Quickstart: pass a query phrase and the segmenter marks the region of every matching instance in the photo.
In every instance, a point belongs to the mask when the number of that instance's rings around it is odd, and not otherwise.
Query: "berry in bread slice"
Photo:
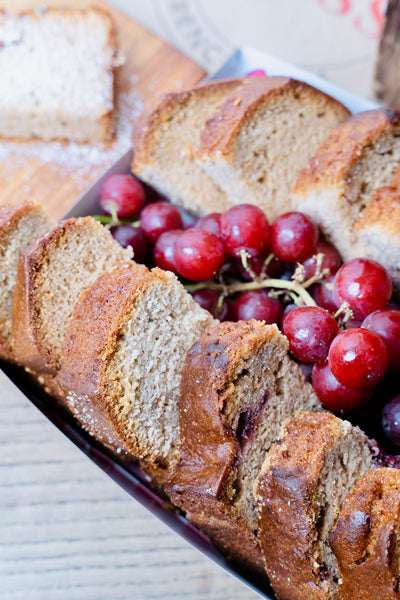
[[[294,415],[298,409],[320,410],[321,406],[310,385],[306,383],[300,368],[288,358],[288,342],[275,325],[266,325],[258,321],[252,320],[233,323],[225,322],[218,324],[203,335],[187,353],[182,373],[179,407],[181,456],[167,490],[173,502],[185,511],[189,520],[202,529],[225,554],[243,565],[263,571],[264,567],[256,533],[257,520],[252,490],[254,481],[260,469],[267,451],[285,418]]]
[[[132,167],[133,172],[165,195],[175,204],[182,206],[187,210],[202,215],[211,212],[226,210],[226,195],[202,170],[195,161],[194,156],[200,145],[200,133],[204,124],[228,94],[241,86],[242,79],[233,79],[207,83],[188,91],[167,94],[155,108],[140,120],[136,126],[133,139],[134,153]]]
[[[11,343],[12,312],[14,289],[20,250],[30,244],[53,226],[54,222],[37,203],[30,201],[24,201],[13,205],[9,204],[0,206],[0,264],[2,265],[0,275],[0,358],[11,360],[12,356]]]
[[[115,451],[125,448],[160,478],[175,463],[178,438],[178,399],[180,379],[185,353],[199,336],[214,323],[214,319],[193,300],[173,274],[157,268],[150,271],[144,266],[131,263],[121,263],[100,277],[79,299],[68,327],[61,354],[61,368],[56,380],[67,393],[67,402],[77,418],[88,431]]]
[[[55,374],[59,368],[60,350],[68,323],[71,317],[74,306],[82,292],[94,282],[99,275],[110,268],[116,262],[128,259],[132,256],[131,249],[125,250],[113,239],[109,231],[90,217],[64,220],[21,252],[18,264],[13,303],[12,348],[16,361],[36,372]]]
[[[304,83],[283,77],[248,78],[241,87],[232,91],[221,106],[206,123],[201,133],[201,145],[198,153],[199,161],[203,169],[226,194],[229,204],[250,203],[259,206],[271,220],[290,209],[289,193],[299,174],[332,128],[349,116],[349,112],[342,104],[318,90]]]
[[[388,202],[377,202],[382,209],[379,215],[376,211],[376,197],[373,199],[371,209],[363,216],[369,205],[372,193],[379,188],[389,185],[394,173],[400,162],[400,112],[384,109],[378,109],[357,114],[336,127],[317,151],[307,166],[300,175],[293,189],[292,197],[294,209],[309,215],[320,228],[327,239],[333,243],[346,261],[359,256],[372,256],[367,238],[359,233],[368,222],[383,234],[391,234],[391,227],[389,223],[392,217]],[[390,268],[391,260],[386,257],[386,251],[378,251],[380,263]]]
[[[377,600],[398,600],[399,594],[400,492],[400,471],[391,467],[368,471],[358,480],[356,485],[346,498],[336,526],[329,539],[337,560],[340,574],[339,585],[339,600]]]
[[[23,139],[40,138],[44,140],[62,139],[94,143],[109,142],[113,136],[114,84],[114,67],[116,60],[116,43],[113,24],[107,12],[98,8],[74,9],[58,9],[54,7],[47,10],[34,10],[15,15],[0,12],[0,88],[8,91],[0,95],[0,137]]]
[[[275,442],[270,449],[254,486],[254,493],[257,505],[260,542],[272,587],[280,600],[336,600],[339,575],[334,555],[328,544],[328,536],[339,514],[343,500],[361,474],[371,467],[372,458],[367,438],[359,429],[329,413],[314,413],[300,412],[292,419],[285,422]]]

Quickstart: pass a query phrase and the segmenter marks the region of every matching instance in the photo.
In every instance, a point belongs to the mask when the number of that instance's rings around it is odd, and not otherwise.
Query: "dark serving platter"
[[[227,561],[201,532],[189,523],[184,516],[153,490],[148,479],[141,471],[136,463],[125,463],[112,455],[81,428],[68,413],[57,405],[55,401],[40,388],[24,370],[13,365],[0,361],[0,382],[4,383],[16,394],[23,394],[64,434],[98,466],[140,503],[158,518],[210,559],[254,591],[262,598],[273,600],[275,596],[265,580],[261,581],[241,570],[240,566]],[[378,107],[375,102],[358,97],[326,81],[311,73],[251,48],[242,48],[237,50],[217,72],[206,80],[242,76],[255,69],[264,69],[268,75],[287,75],[307,82],[340,100],[354,113]],[[98,212],[97,203],[100,188],[104,179],[113,173],[129,172],[133,151],[129,151],[72,207],[65,217],[90,215]]]

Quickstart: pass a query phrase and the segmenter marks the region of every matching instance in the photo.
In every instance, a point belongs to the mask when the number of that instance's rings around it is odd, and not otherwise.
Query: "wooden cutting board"
[[[50,0],[45,6],[80,7],[97,5],[105,7],[113,17],[116,27],[119,47],[125,55],[125,63],[117,72],[117,89],[121,104],[118,140],[108,149],[88,147],[83,145],[33,142],[15,143],[0,141],[0,203],[30,198],[35,199],[45,206],[54,217],[60,218],[88,187],[92,184],[129,149],[129,140],[133,121],[145,105],[159,94],[192,86],[205,76],[205,72],[201,67],[110,5],[92,0]],[[0,9],[23,10],[44,4],[36,0],[0,0]]]

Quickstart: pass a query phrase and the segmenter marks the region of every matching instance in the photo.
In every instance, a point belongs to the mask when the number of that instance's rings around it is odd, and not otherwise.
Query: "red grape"
[[[275,298],[271,298],[265,290],[251,290],[239,294],[233,301],[231,307],[231,312],[232,320],[247,320],[254,319],[263,321],[267,324],[279,323],[282,313],[282,304]]]
[[[361,326],[377,334],[382,340],[387,348],[389,360],[388,370],[393,371],[400,370],[400,311],[396,310],[379,310],[368,315]]]
[[[194,281],[205,281],[213,278],[224,263],[225,257],[225,252],[223,244],[220,239],[211,233],[200,229],[191,228],[183,232],[178,238],[175,243],[174,261],[176,268],[181,276]]]
[[[354,410],[368,401],[372,396],[373,392],[373,388],[358,390],[350,389],[339,382],[333,374],[329,366],[328,360],[315,364],[313,368],[312,379],[312,384],[317,395],[321,403],[328,409],[337,412],[346,412]]]
[[[145,192],[142,184],[130,174],[112,174],[103,184],[100,193],[99,205],[105,214],[110,215],[113,207],[119,219],[132,219],[138,216],[146,202]]]
[[[318,254],[324,254],[320,266],[320,273],[325,269],[329,269],[329,275],[335,274],[343,262],[338,252],[334,246],[325,241],[321,240],[317,242],[314,250],[310,256],[302,261],[303,266],[305,271],[304,275],[306,280],[307,280],[314,276],[316,272],[317,261],[316,256]]]
[[[171,271],[176,274],[178,274],[175,266],[174,255],[175,249],[174,249],[176,241],[183,231],[179,229],[173,229],[165,232],[160,235],[157,240],[153,250],[153,256],[155,264],[162,269]]]
[[[340,383],[352,389],[358,390],[372,387],[378,383],[386,373],[388,364],[388,355],[385,345],[378,335],[366,329],[359,328],[355,328],[340,332],[333,341],[330,348],[328,357],[331,370]]]
[[[310,289],[310,293],[317,304],[321,307],[327,310],[332,313],[336,313],[337,309],[336,305],[333,299],[333,291],[331,288],[336,275],[329,275],[320,282],[313,285]]]
[[[182,229],[182,219],[180,214],[176,207],[167,202],[156,202],[145,206],[140,215],[140,223],[148,238],[154,243],[160,235],[166,231],[173,229]]]
[[[314,253],[318,239],[318,230],[314,223],[304,214],[297,212],[289,212],[280,216],[273,222],[271,230],[271,250],[278,259],[289,262],[297,262],[305,259]]]
[[[195,223],[194,227],[203,229],[212,233],[218,237],[220,236],[220,223],[221,213],[215,212],[217,213],[211,213],[207,215],[202,217]]]
[[[382,427],[385,434],[390,441],[396,445],[400,446],[400,394],[396,394],[384,407],[382,413]]]
[[[219,319],[221,322],[227,318],[229,310],[229,305],[227,299],[224,297],[221,305],[220,301],[221,293],[215,290],[213,290],[206,288],[205,288],[192,292],[192,296],[197,303],[203,308],[207,310],[211,313],[213,317]]]
[[[111,228],[111,232],[115,240],[124,248],[131,246],[133,250],[135,262],[143,264],[147,263],[149,261],[151,254],[151,247],[143,230],[139,227],[134,227],[130,225],[119,225]]]
[[[269,242],[269,223],[263,211],[258,207],[248,204],[242,204],[233,207],[221,215],[220,222],[220,236],[224,243],[228,253],[233,256],[239,256],[240,249],[244,248],[252,256],[265,254],[268,248]]]
[[[306,362],[320,362],[327,358],[330,345],[332,341],[339,332],[338,324],[329,312],[319,307],[313,307],[306,306],[295,308],[288,313],[282,323],[282,330],[285,336],[288,338],[290,351],[297,359]]]
[[[392,282],[387,272],[382,265],[373,260],[362,258],[357,258],[349,261],[340,267],[335,278],[333,292],[333,297],[338,309],[343,302],[347,302],[354,313],[355,319],[363,319],[370,313],[383,308],[387,305],[392,293]]]

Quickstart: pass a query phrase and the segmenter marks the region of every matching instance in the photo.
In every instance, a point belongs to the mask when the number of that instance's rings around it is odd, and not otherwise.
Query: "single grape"
[[[362,258],[356,258],[342,265],[336,274],[333,290],[333,298],[338,308],[346,301],[353,311],[356,319],[363,319],[370,313],[383,308],[387,305],[392,293],[392,282],[387,272],[384,267],[374,260]]]
[[[206,281],[213,278],[224,263],[225,257],[225,252],[223,244],[219,238],[210,232],[200,229],[192,228],[183,232],[178,238],[175,243],[174,260],[176,268],[181,276],[194,281]]]
[[[377,310],[366,317],[362,323],[362,327],[374,332],[381,338],[387,348],[389,360],[388,371],[395,371],[400,370],[400,311],[396,310]]]
[[[231,304],[231,316],[233,321],[256,319],[256,320],[265,321],[266,324],[278,323],[282,314],[282,304],[275,298],[271,298],[265,290],[253,290],[239,293]]]
[[[288,313],[282,323],[282,331],[288,339],[290,352],[299,360],[305,362],[320,362],[327,358],[330,345],[332,341],[339,332],[338,324],[328,311],[319,307],[313,307],[305,306],[295,308]]]
[[[315,224],[304,214],[297,212],[289,212],[278,217],[273,223],[271,229],[271,249],[274,255],[280,260],[290,262],[297,262],[302,261],[314,253],[318,239],[318,230]]]
[[[144,206],[146,202],[145,192],[142,184],[130,174],[112,174],[103,184],[100,193],[99,203],[101,208],[105,214],[111,215],[113,208],[119,219],[132,219],[137,217]]]
[[[223,298],[222,302],[220,301],[221,293],[215,290],[213,290],[206,288],[205,288],[192,292],[192,296],[197,303],[203,308],[207,310],[211,313],[213,317],[218,319],[222,321],[226,320],[229,312],[229,305],[227,299]]]
[[[323,240],[318,241],[312,254],[301,262],[304,268],[304,276],[306,281],[316,274],[317,260],[317,255],[322,253],[323,257],[320,266],[320,272],[326,269],[330,270],[328,275],[335,274],[341,265],[342,263],[341,257],[335,247],[331,244]]]
[[[335,314],[337,310],[336,304],[333,299],[333,282],[335,278],[335,275],[329,275],[323,280],[313,285],[310,289],[310,293],[318,306],[327,310],[331,313]]]
[[[385,434],[388,439],[393,443],[398,446],[400,446],[400,394],[397,394],[387,403],[385,405],[382,412],[382,427]]]
[[[233,207],[221,215],[220,222],[220,236],[228,253],[233,256],[239,256],[242,248],[246,249],[251,256],[262,255],[266,253],[269,245],[269,223],[263,211],[258,207],[248,204],[242,204]]]
[[[179,211],[171,204],[167,202],[157,202],[145,206],[140,215],[140,223],[142,228],[151,242],[154,244],[159,236],[166,231],[173,229],[182,229],[182,220]]]
[[[388,355],[385,345],[378,335],[366,329],[360,328],[354,328],[339,333],[333,341],[330,348],[328,357],[331,370],[340,383],[352,389],[358,390],[372,387],[378,383],[386,373],[388,364]]]
[[[211,213],[201,218],[195,223],[194,227],[203,229],[212,233],[218,237],[220,236],[220,225],[221,213],[215,212],[216,213]]]
[[[328,409],[337,412],[348,412],[356,409],[367,402],[373,396],[373,388],[358,390],[350,389],[339,382],[333,374],[329,366],[328,359],[323,362],[314,364],[312,375],[312,385],[321,403]]]
[[[169,230],[161,234],[156,241],[153,251],[153,256],[155,264],[162,269],[171,271],[176,274],[178,274],[175,265],[174,255],[175,253],[175,243],[177,239],[181,234],[183,230],[177,229]]]
[[[149,261],[151,254],[151,246],[143,230],[139,227],[134,227],[130,225],[119,225],[111,228],[111,232],[114,238],[122,247],[126,248],[130,245],[133,249],[135,262],[143,264],[147,263]]]

